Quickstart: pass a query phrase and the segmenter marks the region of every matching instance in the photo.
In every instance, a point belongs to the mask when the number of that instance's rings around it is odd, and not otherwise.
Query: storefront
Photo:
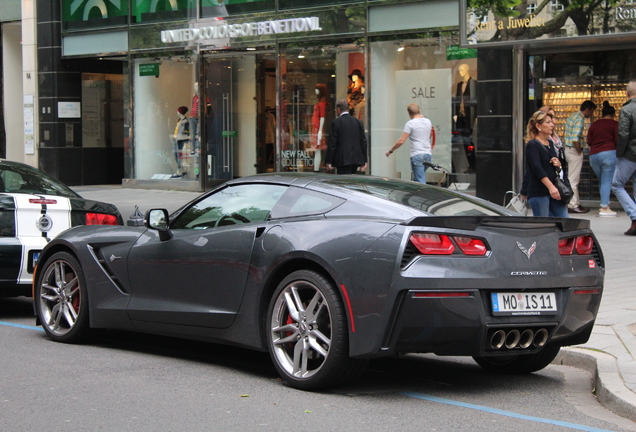
[[[514,140],[515,158],[514,186],[518,191],[523,170],[523,136],[527,119],[539,108],[546,105],[552,106],[556,114],[556,133],[563,137],[567,117],[580,109],[582,103],[589,99],[598,106],[593,115],[585,120],[583,138],[591,123],[601,118],[602,104],[606,101],[616,109],[615,119],[618,120],[621,107],[626,100],[625,90],[628,82],[636,78],[634,32],[636,28],[636,8],[631,0],[614,3],[589,3],[576,8],[565,8],[561,2],[521,2],[512,9],[505,10],[483,5],[477,0],[464,2],[462,14],[463,22],[462,39],[463,45],[478,48],[513,50],[515,63],[519,65],[515,79],[522,84],[516,91],[514,104],[519,109],[520,121],[515,126]],[[589,148],[584,148],[585,155],[579,188],[580,199],[592,206],[598,206],[599,196],[598,180],[590,166],[588,158]]]
[[[406,108],[409,103],[419,103],[421,113],[432,120],[435,131],[434,162],[452,173],[449,177],[429,169],[426,180],[487,197],[490,179],[482,173],[501,163],[499,154],[481,161],[477,125],[482,110],[492,109],[490,102],[480,103],[479,86],[487,84],[494,74],[489,70],[482,78],[481,64],[491,58],[478,59],[478,50],[459,48],[459,4],[455,1],[322,1],[319,5],[297,0],[218,1],[214,0],[105,2],[98,8],[95,2],[60,0],[63,72],[57,75],[59,83],[66,83],[69,64],[79,64],[77,81],[85,83],[70,95],[55,94],[55,101],[67,103],[72,117],[61,117],[52,105],[57,140],[46,141],[44,127],[40,125],[41,164],[67,176],[65,154],[94,155],[122,174],[124,186],[205,190],[231,178],[266,172],[325,172],[326,143],[337,99],[348,99],[351,113],[365,123],[369,145],[369,174],[411,179],[408,142],[389,159],[384,155],[400,136],[408,118]],[[501,139],[488,137],[482,142],[486,148],[499,145]],[[97,180],[86,177],[66,181],[72,184],[89,184]],[[99,76],[97,64],[110,64],[112,70]],[[83,172],[92,175],[95,171],[85,158]],[[510,58],[496,58],[509,65]],[[504,138],[511,128],[502,128]],[[66,87],[56,84],[55,91]]]

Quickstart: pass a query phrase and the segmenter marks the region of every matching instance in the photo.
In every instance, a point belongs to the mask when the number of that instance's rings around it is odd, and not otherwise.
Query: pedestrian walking
[[[616,152],[617,161],[611,188],[613,192],[630,218],[631,222],[631,227],[623,234],[632,236],[636,235],[636,197],[631,197],[625,189],[626,183],[631,179],[636,185],[636,81],[632,81],[627,84],[626,93],[628,99],[623,105],[619,116],[618,133],[618,140]]]
[[[349,114],[349,106],[347,100],[338,100],[336,103],[336,112],[337,118],[332,121],[326,157],[326,166],[329,171],[335,167],[337,170],[337,174],[354,174],[358,169],[365,170],[367,163],[367,142],[365,133],[363,123]]]
[[[427,118],[420,114],[420,108],[416,103],[412,103],[407,106],[407,111],[410,119],[405,125],[402,135],[392,147],[385,153],[388,158],[392,153],[403,145],[407,138],[410,140],[410,162],[414,181],[422,183],[426,183],[426,178],[425,174],[427,167],[422,162],[432,163],[432,153],[435,143],[435,134],[431,121]]]
[[[565,150],[565,154],[568,166],[568,176],[573,192],[573,196],[568,206],[568,212],[573,213],[586,213],[590,210],[580,206],[578,187],[584,157],[581,140],[582,141],[583,128],[585,119],[592,116],[596,108],[596,104],[590,100],[586,100],[580,105],[580,110],[573,113],[566,119],[564,138]]]
[[[550,139],[554,128],[553,116],[541,111],[536,111],[530,119],[527,126],[526,141],[526,156],[528,175],[527,195],[529,204],[533,211],[533,216],[549,217],[568,217],[567,205],[562,200],[558,190],[554,184],[557,175],[561,176],[567,183],[567,162],[562,151],[558,151]]]
[[[587,136],[587,142],[590,149],[589,156],[590,166],[599,180],[600,196],[600,203],[599,216],[616,216],[616,212],[612,211],[609,206],[611,186],[616,164],[616,146],[618,139],[618,123],[614,118],[616,109],[610,105],[608,101],[604,101],[602,111],[603,117],[592,124],[589,129]]]
[[[522,201],[527,201],[527,189],[529,181],[529,177],[530,173],[527,169],[524,173],[524,177],[519,195]],[[553,128],[552,134],[549,138],[552,142],[557,153],[558,154],[563,152],[563,143],[562,141],[554,129]],[[553,124],[556,117],[554,109],[550,106],[544,105],[537,111],[541,111],[551,116],[553,120]]]

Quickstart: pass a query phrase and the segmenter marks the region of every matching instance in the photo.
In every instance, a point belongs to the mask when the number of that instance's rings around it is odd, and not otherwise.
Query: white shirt
[[[410,155],[411,157],[419,154],[432,154],[431,138],[432,124],[428,118],[423,117],[419,118],[413,118],[407,122],[404,128],[404,132],[408,134],[411,142]]]

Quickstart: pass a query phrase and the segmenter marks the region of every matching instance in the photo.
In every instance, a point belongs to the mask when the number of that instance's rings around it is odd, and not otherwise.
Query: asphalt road
[[[541,372],[525,376],[499,376],[486,373],[470,359],[417,355],[374,361],[359,381],[347,387],[329,392],[311,393],[291,389],[280,382],[267,354],[227,346],[122,332],[100,332],[90,344],[66,345],[49,341],[42,330],[34,326],[31,300],[22,299],[0,299],[0,431],[322,431],[533,431],[605,430],[620,431],[636,430],[635,423],[616,416],[602,407],[593,397],[590,375],[577,369],[552,365]]]

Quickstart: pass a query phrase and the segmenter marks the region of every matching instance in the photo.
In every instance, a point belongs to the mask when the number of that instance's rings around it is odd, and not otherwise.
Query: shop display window
[[[194,106],[198,96],[197,68],[192,56],[180,55],[178,56],[135,60],[133,73],[134,129],[134,170],[135,180],[151,180],[198,181],[200,170],[199,130],[196,125],[201,108]]]
[[[318,47],[288,47],[281,52],[279,67],[281,79],[280,104],[278,111],[270,110],[279,114],[279,148],[278,155],[281,170],[299,172],[325,172],[325,158],[331,123],[335,117],[335,104],[338,99],[347,99],[351,114],[366,124],[365,67],[364,49],[360,44],[349,43]]]
[[[476,51],[458,49],[458,36],[454,31],[447,34],[432,34],[425,38],[384,40],[372,41],[370,48],[370,68],[373,84],[373,93],[371,97],[371,125],[373,174],[412,179],[409,139],[388,158],[385,153],[400,137],[409,118],[406,107],[412,103],[418,104],[421,114],[432,121],[435,143],[432,153],[432,163],[442,166],[452,174],[449,176],[429,168],[426,172],[426,181],[468,191],[475,191],[476,151],[478,147],[477,132],[477,85],[478,76]]]
[[[593,122],[602,118],[602,107],[605,100],[616,109],[615,120],[619,119],[621,107],[626,100],[625,90],[631,74],[630,52],[615,50],[617,51],[568,53],[537,55],[529,55],[527,62],[527,78],[526,121],[536,110],[547,105],[555,110],[555,131],[560,137],[564,136],[566,119],[573,113],[579,111],[582,103],[587,100],[593,101],[598,106],[592,117],[585,120],[581,142],[583,147],[584,160],[578,187],[580,200],[596,201],[600,200],[598,180],[589,163],[589,148],[586,141],[587,131]]]

